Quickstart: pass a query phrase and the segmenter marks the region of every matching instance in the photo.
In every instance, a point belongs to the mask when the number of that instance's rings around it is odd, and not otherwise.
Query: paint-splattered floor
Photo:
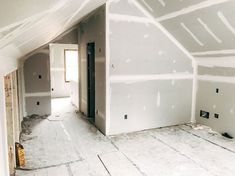
[[[105,137],[94,127],[80,116],[74,112],[75,110],[71,105],[69,99],[55,99],[53,102],[53,114],[49,119],[41,120],[33,127],[32,132],[23,143],[26,151],[27,163],[26,168],[31,171],[17,171],[17,176],[106,176],[110,175],[115,176],[207,176],[234,176],[235,170],[234,164],[235,162],[235,141],[224,138],[205,127],[195,128],[185,125],[171,127],[109,137]]]

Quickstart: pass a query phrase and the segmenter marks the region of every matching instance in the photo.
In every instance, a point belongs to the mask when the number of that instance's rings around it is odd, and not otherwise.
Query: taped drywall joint
[[[150,18],[140,17],[128,15],[124,15],[111,13],[110,15],[109,13],[109,19],[113,21],[120,21],[129,22],[144,23],[148,24],[149,23],[154,23],[150,20],[148,19]]]
[[[196,36],[185,24],[181,22],[180,24],[183,28],[195,41],[197,43],[201,46],[205,46],[204,45]]]
[[[35,93],[25,93],[25,97],[27,98],[28,97],[44,97],[51,96],[51,92],[39,92]]]
[[[156,19],[159,22],[167,20],[178,17],[179,16],[188,14],[193,12],[199,10],[215,5],[227,2],[228,1],[230,0],[206,0],[206,1],[199,3],[195,5],[190,6],[181,10],[170,13],[166,15],[160,17]]]
[[[142,0],[143,3],[148,9],[149,10],[152,12],[154,11],[151,6],[147,3],[146,2],[145,0]]]
[[[208,26],[208,25],[203,22],[200,18],[197,18],[198,21],[210,35],[214,38],[217,43],[222,43],[222,40],[218,37],[216,35]]]
[[[106,34],[106,63],[105,68],[106,86],[106,102],[105,100],[106,106],[106,111],[105,116],[106,114],[105,121],[105,131],[106,135],[109,135],[110,131],[110,124],[111,116],[110,118],[111,112],[111,99],[110,76],[110,67],[109,69],[110,61],[110,1],[107,1],[106,4],[106,16],[105,20]]]
[[[216,50],[212,51],[198,52],[192,52],[190,53],[194,56],[202,56],[217,55],[222,55],[220,54],[226,55],[235,54],[235,50],[231,49],[233,50]]]
[[[234,36],[235,34],[235,29],[234,28],[227,19],[221,11],[217,11],[219,12],[217,14],[220,19],[224,24],[232,33]]]
[[[135,82],[133,83],[146,81],[163,80],[189,80],[193,79],[193,74],[181,73],[182,74],[176,73],[178,74],[164,74],[146,75],[130,75],[114,76],[110,76],[110,83],[118,83]]]
[[[210,68],[215,67],[222,67],[235,68],[235,61],[234,57],[228,56],[230,57],[199,57],[195,58],[197,62],[197,63],[199,66],[210,67]]]
[[[204,75],[203,75],[198,75],[198,80],[202,81],[215,82],[226,83],[235,84],[235,77],[221,76]]]
[[[197,99],[198,83],[198,66],[196,60],[194,60],[192,64],[193,64],[193,71],[194,69],[193,78],[192,94],[192,99],[191,114],[191,123],[196,123],[196,105]]]
[[[164,0],[158,0],[159,3],[164,7],[166,7],[166,2],[165,4]]]

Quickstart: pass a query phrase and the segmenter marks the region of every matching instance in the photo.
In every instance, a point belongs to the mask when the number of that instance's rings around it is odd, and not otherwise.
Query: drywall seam
[[[222,40],[218,37],[217,37],[213,31],[209,28],[207,24],[206,24],[199,18],[197,18],[198,21],[204,28],[212,37],[213,38],[214,38],[217,43],[222,43]]]
[[[78,13],[82,11],[90,1],[91,0],[85,0],[78,9],[74,12],[72,16],[70,17],[69,18],[65,23],[63,27],[62,26],[61,30],[59,30],[55,36],[59,35],[59,34],[67,28],[70,23],[75,17]]]
[[[212,67],[226,67],[235,68],[235,61],[234,56],[232,57],[233,56],[229,56],[227,57],[197,57],[195,58],[197,62],[197,63],[199,66]]]
[[[109,76],[110,72],[109,70],[110,58],[110,22],[109,24],[110,20],[109,11],[110,5],[110,1],[107,1],[106,4],[106,34],[105,32],[106,38],[106,74],[105,72],[106,76],[106,135],[109,135],[110,127],[110,114],[111,109],[110,100],[111,97],[110,92],[110,80]]]
[[[194,74],[198,73],[197,72],[196,62],[193,56],[175,39],[161,24],[156,21],[152,15],[141,6],[142,5],[138,3],[137,0],[132,0],[132,1],[139,10],[147,17],[152,20],[154,25],[162,31],[177,47],[192,61],[192,66],[194,70]],[[196,102],[196,98],[195,94],[197,93],[197,81],[196,77],[194,77],[193,86],[192,95],[192,106],[196,106],[196,103],[193,103],[194,102]],[[191,110],[191,121],[195,121],[195,111],[196,107],[193,107]]]
[[[143,3],[146,7],[147,8],[152,12],[154,12],[154,11],[150,5],[145,2],[147,1],[143,0],[142,1]]]
[[[204,75],[198,75],[198,80],[203,81],[217,82],[226,83],[235,84],[235,77],[224,76],[220,76]]]
[[[140,17],[128,15],[114,14],[116,13],[110,13],[110,15],[109,19],[113,21],[125,21],[130,22],[145,23],[153,23],[152,20],[151,20],[148,18],[144,17]]]
[[[229,50],[216,50],[212,51],[198,52],[192,52],[190,53],[194,56],[202,56],[213,55],[226,54],[224,55],[229,54],[235,54],[235,50],[233,49]]]
[[[28,97],[46,97],[51,96],[51,92],[39,92],[35,93],[26,93],[25,95],[26,99]]]
[[[228,1],[230,0],[206,0],[206,1],[199,3],[195,5],[190,6],[181,10],[170,13],[166,15],[162,16],[158,18],[155,19],[159,22],[160,22],[174,18],[179,16],[188,14],[198,10],[202,9],[215,5],[227,2]]]
[[[204,42],[203,44],[196,36],[185,24],[181,22],[180,24],[183,28],[195,41],[197,43],[201,46],[204,46]]]
[[[166,2],[165,4],[164,0],[158,0],[159,3],[164,7],[166,7]]]
[[[227,19],[221,11],[217,11],[219,12],[217,14],[220,19],[224,24],[233,34],[234,36],[235,34],[235,29],[234,28]]]
[[[198,66],[196,60],[191,61],[194,62],[193,67],[194,67],[193,70],[194,68],[193,79],[192,95],[191,115],[191,123],[196,123],[196,105],[197,99],[198,83]]]
[[[6,31],[10,30],[10,29],[20,25],[23,24],[30,22],[35,21],[45,15],[47,15],[47,14],[58,10],[62,7],[67,3],[69,2],[65,1],[57,1],[60,3],[58,3],[53,7],[50,9],[40,13],[36,14],[25,19],[21,21],[16,22],[4,27],[0,28],[0,33]]]
[[[140,82],[144,81],[159,80],[176,80],[193,79],[193,74],[186,74],[182,73],[184,74],[168,74],[150,75],[128,75],[114,76],[110,76],[110,83],[120,83],[129,81]]]

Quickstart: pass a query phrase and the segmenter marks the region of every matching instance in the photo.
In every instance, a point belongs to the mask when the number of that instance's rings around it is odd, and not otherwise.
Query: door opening
[[[88,43],[87,46],[87,115],[89,119],[94,122],[95,120],[95,43]]]

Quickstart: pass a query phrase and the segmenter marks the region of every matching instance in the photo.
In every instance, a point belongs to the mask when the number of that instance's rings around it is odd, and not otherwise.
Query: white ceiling
[[[234,13],[235,7],[235,0],[136,0],[141,3],[143,7],[175,37],[185,48],[195,56],[207,56],[208,54],[215,56],[225,54],[235,55],[235,17]],[[106,0],[19,0],[0,0],[0,56],[19,58],[50,41],[60,34],[74,25],[83,17],[106,2]]]
[[[8,57],[19,58],[54,39],[57,36],[73,26],[86,15],[92,11],[106,2],[106,0],[39,0],[13,0],[15,1],[7,0],[0,0],[0,56],[4,57]]]
[[[209,56],[219,56],[228,54],[231,55],[235,55],[235,14],[234,16],[235,8],[235,0],[153,0],[138,0],[148,12],[170,32],[189,52],[196,57]]]

